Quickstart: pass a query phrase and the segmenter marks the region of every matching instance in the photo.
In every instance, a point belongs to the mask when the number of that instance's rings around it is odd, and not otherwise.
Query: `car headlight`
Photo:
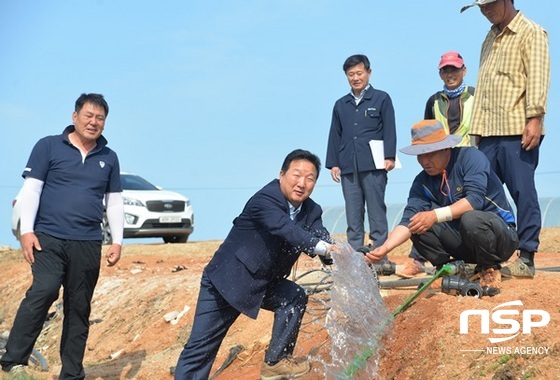
[[[191,203],[190,199],[187,199],[186,203],[186,207],[188,207],[192,204]]]
[[[130,225],[133,225],[137,223],[138,217],[135,216],[131,214],[125,213],[124,216],[125,222]]]
[[[133,198],[123,197],[123,201],[124,205],[133,206],[145,207],[145,205],[139,200]]]

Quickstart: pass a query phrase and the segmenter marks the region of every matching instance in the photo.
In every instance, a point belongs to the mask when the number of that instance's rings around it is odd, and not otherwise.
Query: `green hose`
[[[444,264],[441,269],[440,269],[432,276],[428,282],[423,285],[412,295],[399,307],[392,313],[393,318],[394,317],[404,310],[407,306],[435,281],[440,277],[454,274],[456,270],[456,267],[450,264]]]
[[[386,320],[385,325],[387,325],[391,322],[393,318],[401,312],[426,289],[435,281],[440,277],[456,274],[457,268],[456,266],[452,264],[444,264],[430,279],[428,282],[423,285],[400,306],[391,314],[391,318]],[[366,366],[368,359],[373,355],[374,351],[373,347],[368,347],[361,352],[355,355],[352,362],[338,378],[341,379],[353,379],[355,374]]]

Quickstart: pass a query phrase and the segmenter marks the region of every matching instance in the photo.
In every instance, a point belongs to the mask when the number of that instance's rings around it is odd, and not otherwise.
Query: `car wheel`
[[[112,244],[112,238],[110,229],[106,216],[103,217],[102,226],[102,244],[104,245],[108,245]]]
[[[188,235],[183,235],[181,236],[175,236],[167,237],[163,237],[163,241],[166,243],[186,243],[188,240]]]

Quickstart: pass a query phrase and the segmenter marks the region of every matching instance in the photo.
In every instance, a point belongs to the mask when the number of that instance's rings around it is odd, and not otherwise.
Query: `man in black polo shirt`
[[[85,375],[82,362],[89,330],[90,305],[100,269],[102,236],[101,225],[105,200],[107,217],[112,233],[113,243],[106,252],[107,266],[113,266],[120,260],[124,217],[119,162],[116,154],[106,146],[107,140],[102,136],[109,107],[101,94],[82,94],[75,103],[75,110],[72,115],[73,125],[68,126],[61,135],[49,136],[42,139],[35,145],[23,173],[25,179],[21,194],[21,236],[20,241],[24,258],[31,266],[33,281],[18,309],[6,346],[6,352],[0,360],[3,370],[15,375],[24,372],[36,340],[40,333],[50,307],[58,297],[60,288],[64,287],[63,306],[64,319],[60,349],[62,365],[59,379],[84,379]]]

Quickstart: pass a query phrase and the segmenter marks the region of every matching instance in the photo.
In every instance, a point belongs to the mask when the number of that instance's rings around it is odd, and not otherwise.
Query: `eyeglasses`
[[[463,70],[464,66],[460,68],[459,68],[452,66],[445,66],[439,70],[440,74],[448,75],[449,74],[456,74],[461,71]]]

